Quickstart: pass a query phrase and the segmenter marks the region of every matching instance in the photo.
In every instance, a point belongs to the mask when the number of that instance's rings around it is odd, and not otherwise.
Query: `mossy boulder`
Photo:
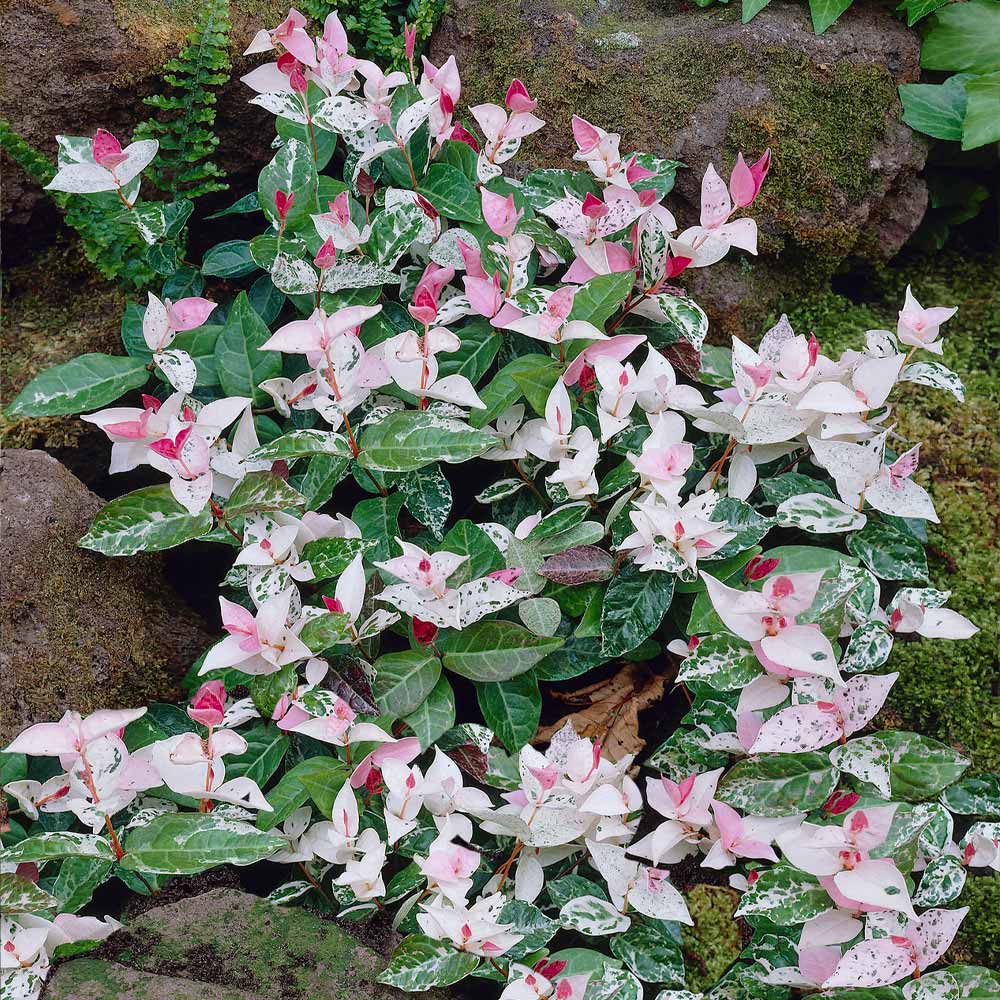
[[[0,596],[0,706],[0,746],[28,724],[57,718],[66,708],[88,713],[98,708],[135,706],[179,697],[178,679],[212,638],[199,617],[182,603],[165,580],[162,559],[153,554],[127,559],[112,559],[79,548],[76,544],[103,503],[53,457],[42,451],[7,449],[0,460],[0,561],[5,569]]]
[[[432,60],[456,53],[463,79],[463,99],[469,104],[500,99],[512,77],[520,77],[539,101],[539,113],[550,125],[525,143],[521,162],[539,166],[568,166],[574,148],[569,122],[574,112],[622,136],[622,151],[642,150],[683,161],[689,169],[679,171],[673,203],[682,226],[697,220],[701,176],[709,162],[726,172],[740,150],[755,156],[770,146],[775,157],[772,171],[754,211],[761,224],[760,258],[735,253],[726,263],[684,276],[689,286],[711,312],[736,332],[780,290],[834,271],[851,258],[878,260],[892,256],[919,224],[927,204],[926,188],[919,174],[926,156],[926,144],[902,123],[897,84],[918,78],[919,39],[880,5],[857,5],[823,36],[814,35],[804,4],[773,1],[747,25],[740,23],[738,4],[704,10],[669,0],[454,0],[432,39]]]
[[[106,942],[100,953],[102,961],[77,959],[57,968],[46,991],[46,1000],[118,1000],[123,996],[147,996],[152,1000],[166,1000],[174,995],[155,991],[176,977],[199,983],[202,996],[216,996],[230,1000],[403,1000],[402,992],[375,982],[387,963],[387,957],[348,934],[340,925],[300,908],[283,908],[235,889],[217,889],[147,911]],[[131,984],[147,984],[150,992],[117,992],[119,981],[124,978]],[[81,993],[80,983],[100,982],[103,976],[108,985],[103,992]],[[431,1000],[441,1000],[446,994],[436,990],[425,995]]]

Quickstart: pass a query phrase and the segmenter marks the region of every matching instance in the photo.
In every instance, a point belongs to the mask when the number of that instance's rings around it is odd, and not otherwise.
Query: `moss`
[[[701,992],[715,984],[740,953],[743,943],[739,924],[733,917],[740,896],[733,890],[720,886],[698,885],[688,892],[686,898],[694,926],[682,928],[682,943],[685,959],[687,989]]]
[[[816,332],[827,355],[861,345],[865,329],[893,328],[908,279],[921,303],[958,305],[959,312],[944,328],[944,363],[961,374],[968,397],[962,404],[946,393],[917,386],[902,387],[896,409],[898,431],[911,442],[923,441],[922,465],[942,523],[929,526],[929,563],[932,585],[953,592],[948,605],[973,620],[982,630],[973,639],[960,642],[898,641],[888,665],[900,673],[881,723],[924,732],[961,749],[972,758],[974,771],[1000,768],[1000,692],[996,653],[1000,645],[1000,610],[995,599],[1000,585],[1000,565],[996,557],[1000,536],[996,510],[1000,509],[1000,448],[995,430],[1000,423],[1000,377],[996,357],[1000,336],[1000,290],[996,256],[971,257],[948,252],[923,260],[907,260],[871,273],[862,305],[828,290],[786,306],[793,326],[801,332]]]
[[[963,922],[959,935],[948,956],[954,962],[967,962],[993,969],[1000,969],[1000,874],[994,873],[988,875],[974,875],[969,878],[957,905],[970,906],[970,911]]]

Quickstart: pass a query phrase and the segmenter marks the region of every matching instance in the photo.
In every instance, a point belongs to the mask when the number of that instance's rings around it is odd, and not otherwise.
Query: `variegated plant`
[[[219,616],[226,634],[191,668],[191,704],[73,714],[25,730],[1,757],[7,815],[1,876],[3,997],[36,997],[60,945],[102,938],[119,924],[78,915],[108,878],[140,893],[223,863],[291,865],[293,878],[271,895],[357,919],[390,907],[403,938],[381,980],[412,992],[482,977],[506,1000],[688,999],[678,927],[691,921],[675,866],[727,871],[749,944],[709,995],[718,1000],[786,1000],[792,991],[877,1000],[983,997],[1000,992],[994,973],[957,965],[936,971],[966,910],[953,906],[969,874],[1000,867],[1000,787],[996,776],[962,778],[969,762],[953,749],[916,734],[872,726],[897,676],[886,668],[897,637],[958,640],[976,631],[926,579],[924,522],[937,520],[930,496],[915,480],[919,448],[893,430],[893,389],[903,381],[962,394],[959,378],[932,359],[951,309],[922,308],[909,291],[895,331],[870,331],[837,360],[781,320],[756,345],[706,346],[707,316],[674,282],[737,249],[756,252],[752,206],[771,162],[736,160],[728,184],[708,165],[699,224],[682,229],[663,203],[679,164],[620,149],[620,137],[574,117],[579,170],[506,171],[526,139],[546,125],[517,79],[499,103],[458,111],[461,83],[455,60],[389,74],[354,56],[335,13],[316,39],[297,11],[250,46],[278,56],[245,78],[277,123],[276,153],[252,192],[223,213],[262,217],[261,235],[213,246],[197,269],[165,251],[191,206],[143,202],[140,178],[156,143],[62,137],[55,189],[101,200],[121,225],[137,227],[165,275],[163,290],[125,312],[122,356],[88,355],[40,374],[8,407],[12,415],[82,414],[110,438],[112,473],[149,465],[166,480],[107,503],[80,544],[116,558],[200,539],[232,550]],[[579,734],[569,722],[536,750],[543,686],[638,662],[685,687],[691,709],[653,753],[640,759],[607,737],[615,719]],[[248,286],[226,302],[203,298],[206,277]]]

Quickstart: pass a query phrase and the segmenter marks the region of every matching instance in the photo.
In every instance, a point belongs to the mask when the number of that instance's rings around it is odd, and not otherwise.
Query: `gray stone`
[[[205,1000],[210,997],[214,1000],[264,1000],[254,994],[196,980],[151,974],[131,969],[113,962],[87,958],[79,958],[61,964],[49,978],[43,995],[46,1000]]]
[[[162,557],[152,554],[115,560],[80,548],[76,544],[103,503],[59,462],[43,451],[11,449],[3,452],[0,473],[0,562],[5,569],[0,589],[0,746],[30,723],[55,720],[66,708],[88,713],[100,707],[130,707],[179,697],[178,680],[212,638],[198,616],[181,602],[164,578]]]

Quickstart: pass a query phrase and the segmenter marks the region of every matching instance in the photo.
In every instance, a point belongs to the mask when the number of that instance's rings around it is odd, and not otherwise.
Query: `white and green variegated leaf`
[[[878,622],[869,622],[862,625],[852,634],[840,665],[841,671],[845,673],[864,673],[873,671],[884,665],[888,659],[893,645],[893,635]]]
[[[612,967],[606,964],[599,976],[595,976],[588,984],[585,995],[585,1000],[642,1000],[644,994],[642,985],[635,975],[627,969]]]
[[[309,881],[303,880],[286,882],[275,889],[266,897],[267,901],[275,905],[286,905],[308,893],[313,887]]]
[[[669,327],[678,339],[686,341],[697,350],[701,349],[708,331],[708,317],[702,308],[692,299],[682,296],[661,293],[652,297],[664,318],[659,321]]]
[[[5,914],[28,913],[55,909],[59,904],[58,899],[27,878],[9,872],[0,874],[0,911]]]
[[[609,657],[617,656],[637,647],[658,628],[670,606],[674,594],[675,578],[667,573],[644,573],[632,562],[623,565],[618,573],[611,581],[605,594],[601,617],[602,649]]]
[[[371,539],[330,537],[319,539],[306,543],[302,550],[301,557],[303,561],[308,561],[313,571],[313,580],[320,581],[337,577],[347,568],[357,555],[374,547],[375,542]]]
[[[450,944],[419,934],[406,936],[396,948],[388,966],[378,978],[378,982],[409,992],[422,992],[435,987],[447,986],[462,980],[476,969],[480,962],[478,957],[467,952],[456,951]]]
[[[306,260],[298,259],[284,253],[278,253],[270,267],[270,274],[273,283],[278,290],[288,295],[310,294],[316,291],[318,287],[318,279],[317,272]]]
[[[173,875],[192,874],[223,864],[243,866],[255,863],[286,847],[287,843],[283,838],[263,832],[249,823],[208,813],[173,813],[160,816],[147,825],[131,832],[124,844],[126,852],[120,864],[130,870]]]
[[[226,515],[231,519],[245,514],[285,510],[305,506],[305,497],[292,487],[280,476],[269,471],[258,471],[247,474],[234,489],[226,503]]]
[[[258,182],[258,196],[260,207],[274,225],[279,223],[275,199],[276,192],[294,195],[294,200],[288,209],[284,222],[286,228],[292,230],[309,221],[310,213],[316,211],[317,201],[318,177],[311,150],[306,142],[291,138],[277,152],[272,160],[261,171]]]
[[[394,268],[400,258],[420,235],[426,220],[423,210],[417,205],[411,202],[399,204],[379,214],[374,220],[366,247],[369,254],[378,264],[389,269]]]
[[[46,369],[24,387],[7,408],[6,413],[13,417],[39,417],[74,414],[95,410],[116,400],[126,393],[144,386],[149,378],[145,358],[125,356],[121,357],[93,353],[82,355],[68,362]]]
[[[411,472],[439,461],[455,464],[480,456],[496,444],[496,439],[491,433],[474,429],[464,422],[425,411],[399,411],[387,415],[379,424],[367,427],[362,437],[360,454],[357,459],[363,467],[387,472]]]
[[[987,818],[1000,819],[1000,774],[988,773],[977,776],[964,778],[944,790],[941,796],[941,802],[953,813],[960,815],[969,815]]]
[[[406,506],[412,516],[421,524],[428,528],[437,540],[441,540],[452,506],[452,492],[450,483],[439,465],[432,465],[412,472],[401,479],[399,485],[406,497]]]
[[[521,601],[518,607],[518,614],[523,624],[532,632],[537,635],[549,637],[555,635],[561,621],[562,614],[558,602],[550,598],[538,597]]]
[[[935,907],[947,905],[959,897],[966,882],[966,870],[958,858],[948,855],[944,855],[930,861],[920,876],[920,882],[912,897],[915,906],[926,907]]]
[[[609,901],[593,896],[583,896],[571,900],[562,906],[559,913],[559,922],[564,928],[582,933],[592,937],[605,937],[610,935],[624,933],[631,925],[631,919],[617,910]]]
[[[814,877],[785,864],[780,864],[772,868],[762,871],[759,877],[742,897],[736,916],[765,916],[771,922],[782,926],[799,925],[817,916],[829,908],[829,897],[826,891]]]
[[[890,769],[892,798],[915,802],[934,796],[958,779],[970,765],[970,760],[945,744],[919,734],[895,730],[887,730],[880,734],[880,739],[887,745],[891,758]]]
[[[85,857],[66,858],[60,863],[58,875],[50,888],[58,903],[58,912],[76,913],[90,902],[95,891],[110,875],[113,863],[109,860]],[[141,813],[131,816],[130,823],[134,823]]]
[[[485,504],[493,503],[515,494],[528,485],[523,481],[516,478],[500,480],[488,487],[476,496],[477,503]]]
[[[168,486],[160,485],[141,489],[112,500],[98,512],[85,535],[77,542],[80,546],[110,556],[131,555],[141,551],[157,551],[174,547],[192,539],[206,535],[212,528],[213,518],[208,508],[196,514],[191,514],[175,500]]]
[[[727,691],[741,689],[761,673],[760,664],[749,643],[729,633],[718,633],[702,640],[690,655],[683,660],[677,680],[683,682],[695,681],[705,683],[718,690]]]
[[[313,113],[313,123],[323,130],[340,134],[357,132],[372,124],[374,117],[366,105],[345,95],[336,95],[322,99]]]
[[[261,107],[277,116],[299,124],[305,124],[306,120],[301,101],[297,95],[289,91],[258,94],[247,103]]]
[[[618,958],[643,982],[682,985],[685,979],[684,957],[679,933],[676,933],[676,925],[663,921],[652,920],[635,923],[626,933],[611,938],[610,951]]]
[[[774,753],[741,760],[728,771],[719,782],[716,798],[742,811],[765,816],[785,816],[820,808],[837,787],[838,774],[824,754],[811,752],[799,754]]]
[[[279,460],[289,460],[322,454],[350,457],[351,452],[346,438],[338,433],[315,429],[302,429],[289,432],[256,449],[247,456],[247,462]]]
[[[903,1000],[963,1000],[971,995],[961,989],[958,979],[948,969],[937,971],[912,980],[904,985],[902,989]]]
[[[325,275],[323,290],[331,294],[346,289],[355,289],[378,286],[386,284],[398,284],[400,280],[399,276],[389,268],[369,261],[352,259],[343,262],[328,270]]]
[[[77,857],[92,858],[107,861],[114,861],[114,852],[108,839],[102,836],[65,831],[42,833],[26,838],[0,852],[0,862],[13,863],[49,861]]]
[[[538,636],[512,621],[487,620],[478,622],[459,632],[453,632],[439,640],[438,645],[442,652],[444,665],[447,669],[475,681],[496,682],[507,680],[530,669],[547,655],[563,645],[563,638]]]
[[[949,391],[960,403],[965,401],[965,387],[957,374],[938,362],[927,361],[910,364],[903,368],[899,377],[900,382],[911,382]]]
[[[850,740],[847,744],[834,748],[830,753],[830,760],[838,769],[874,786],[880,796],[885,799],[891,798],[890,768],[891,760],[888,748],[877,736],[869,736]]]
[[[867,522],[867,516],[837,499],[818,493],[807,493],[790,497],[778,505],[776,512],[779,524],[786,526],[797,527],[814,534],[827,534],[860,530]]]

